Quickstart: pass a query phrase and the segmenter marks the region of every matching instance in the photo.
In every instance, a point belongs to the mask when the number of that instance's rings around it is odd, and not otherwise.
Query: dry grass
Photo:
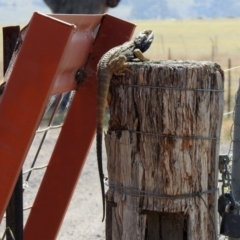
[[[171,59],[194,60],[205,60],[214,61],[221,65],[223,70],[228,69],[228,59],[231,59],[232,67],[240,65],[240,45],[239,41],[240,37],[240,31],[237,30],[240,23],[240,19],[208,19],[186,20],[144,21],[136,21],[135,24],[137,24],[136,32],[149,28],[153,29],[155,33],[155,39],[150,49],[147,54],[151,59],[168,59],[169,48],[171,51]],[[238,80],[240,75],[240,68],[231,72],[233,85],[234,90],[238,84]],[[215,47],[214,57],[212,60],[212,48],[213,42]],[[226,72],[226,81],[228,76]],[[225,88],[226,90],[227,84]]]
[[[187,59],[208,60],[212,60],[212,42],[215,42],[217,47],[214,60],[216,61],[225,68],[227,62],[227,58],[238,59],[237,55],[240,53],[240,45],[239,41],[240,33],[238,27],[240,23],[240,19],[213,19],[209,20],[180,20],[150,21],[136,21],[135,24],[137,24],[136,32],[139,32],[140,30],[150,28],[154,30],[155,34],[155,40],[148,53],[155,59],[164,58],[162,59],[168,58],[168,49],[171,49],[171,54],[173,59]]]
[[[170,20],[158,21],[154,20],[150,21],[137,21],[133,22],[137,25],[136,33],[144,29],[153,29],[155,33],[155,39],[152,46],[147,53],[148,57],[152,59],[169,59],[169,49],[171,54],[171,59],[194,60],[203,60],[214,61],[221,65],[223,70],[228,69],[228,59],[231,59],[232,67],[240,65],[240,45],[239,41],[240,37],[240,31],[237,30],[240,23],[240,19],[228,19],[210,19],[202,20],[204,19],[188,20]],[[231,110],[234,105],[234,96],[238,87],[238,85],[240,74],[240,68],[231,71],[231,77],[232,81],[231,88]],[[232,123],[232,116],[223,118],[222,131],[221,135],[222,141],[230,141],[230,130]],[[225,102],[227,98],[228,86],[228,71],[225,74]],[[214,57],[212,54],[212,49],[214,43]],[[225,112],[227,111],[227,107],[225,107]]]
[[[151,47],[146,54],[150,58],[155,60],[162,59],[169,59],[169,50],[171,53],[171,59],[180,59],[185,60],[189,59],[194,60],[212,60],[221,65],[223,70],[228,69],[228,59],[231,59],[232,67],[240,65],[240,42],[239,44],[240,34],[239,27],[240,23],[240,19],[231,18],[227,19],[213,19],[179,20],[162,20],[140,21],[133,21],[137,25],[136,29],[136,33],[144,29],[153,29],[155,33],[155,39]],[[238,81],[240,74],[240,68],[231,71],[232,79],[232,107],[234,103],[234,95],[238,86]],[[223,134],[225,140],[229,135],[229,122],[228,118],[224,118],[223,125]],[[2,77],[2,47],[0,47],[0,82]],[[228,72],[226,74],[225,89],[227,89]],[[212,56],[212,48],[214,42],[214,56]],[[0,36],[0,46],[2,46],[2,36]]]
[[[232,116],[228,117],[224,116],[223,121],[222,127],[221,136],[222,141],[229,142],[231,141],[231,131],[233,123],[233,119]]]

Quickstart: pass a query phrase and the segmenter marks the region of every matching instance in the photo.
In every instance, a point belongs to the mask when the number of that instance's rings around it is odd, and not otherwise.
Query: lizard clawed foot
[[[149,59],[145,57],[144,56],[140,49],[135,49],[134,52],[134,56],[141,61],[149,61]]]
[[[119,76],[123,76],[125,75],[124,71],[129,71],[127,72],[133,73],[129,68],[128,70],[129,63],[125,61],[127,61],[127,58],[123,55],[121,55],[119,56],[118,57],[111,60],[108,65],[109,70],[112,71],[113,74]]]

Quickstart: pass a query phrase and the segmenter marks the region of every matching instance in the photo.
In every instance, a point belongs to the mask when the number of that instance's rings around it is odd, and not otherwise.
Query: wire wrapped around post
[[[129,67],[132,72],[120,77],[114,76],[111,82],[109,102],[110,115],[109,126],[105,139],[108,161],[108,181],[109,189],[107,193],[107,239],[168,239],[177,240],[212,239],[218,239],[217,210],[217,184],[219,144],[224,102],[223,97],[224,75],[219,65],[211,62],[185,61],[172,61],[168,60],[140,63],[129,63]]]

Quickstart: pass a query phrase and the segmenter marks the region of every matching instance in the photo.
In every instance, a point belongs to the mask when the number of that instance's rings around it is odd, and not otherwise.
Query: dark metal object
[[[4,75],[6,72],[12,57],[19,35],[20,31],[20,27],[18,26],[13,26],[9,27],[4,27],[3,30],[3,65]]]
[[[117,6],[119,4],[120,0],[107,0],[106,3],[107,6],[113,8]]]
[[[6,213],[6,228],[12,231],[6,231],[7,240],[13,240],[14,235],[15,239],[22,240],[23,238],[23,202],[22,185],[23,187],[22,178],[22,172],[21,172],[18,179],[12,195],[7,208]],[[11,27],[4,27],[3,30],[3,64],[4,74],[5,74],[7,70],[18,39],[20,31],[20,27],[18,26],[13,26]]]
[[[235,211],[236,203],[233,197],[230,193],[225,193],[220,196],[218,200],[218,211],[221,216],[222,216],[222,220],[220,228],[220,234],[233,238],[240,238],[240,227],[239,229],[240,223],[240,215],[233,212],[237,212]]]
[[[239,229],[240,223],[240,215],[235,214],[226,212],[225,213],[223,213],[223,215],[220,230],[220,234],[222,234],[222,235],[234,238],[240,238],[240,227]]]
[[[6,234],[6,239],[9,240],[15,240],[15,239],[19,240],[23,240],[23,199],[22,188],[23,184],[22,177],[22,171],[20,174],[17,182],[10,200],[6,211],[6,227],[10,229],[12,231],[7,231]],[[12,237],[14,236],[15,238]]]
[[[84,69],[85,68],[82,68],[80,69],[76,72],[75,79],[78,84],[80,84],[84,83],[87,78],[87,75]]]
[[[226,154],[222,155],[219,155],[219,172],[222,173],[223,173],[223,172],[225,168],[225,164],[228,165],[230,161],[229,156]]]
[[[220,216],[223,216],[223,213],[225,213],[227,209],[228,212],[234,212],[235,206],[235,201],[233,197],[230,193],[226,193],[224,194],[223,194],[219,197],[218,202],[218,211]]]

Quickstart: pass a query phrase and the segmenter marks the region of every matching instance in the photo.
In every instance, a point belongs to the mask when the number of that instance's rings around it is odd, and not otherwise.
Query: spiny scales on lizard
[[[128,69],[128,62],[133,61],[137,59],[141,61],[148,61],[148,59],[144,57],[142,53],[146,51],[150,46],[153,40],[154,35],[152,30],[146,30],[139,33],[134,39],[119,46],[113,48],[103,55],[98,64],[97,69],[98,86],[97,103],[97,134],[96,138],[97,150],[97,158],[99,174],[101,186],[103,206],[103,217],[102,221],[104,221],[105,215],[105,200],[104,181],[104,177],[102,163],[102,145],[103,123],[104,119],[105,105],[109,89],[110,81],[113,75],[124,75],[124,71],[128,71],[132,72]]]

